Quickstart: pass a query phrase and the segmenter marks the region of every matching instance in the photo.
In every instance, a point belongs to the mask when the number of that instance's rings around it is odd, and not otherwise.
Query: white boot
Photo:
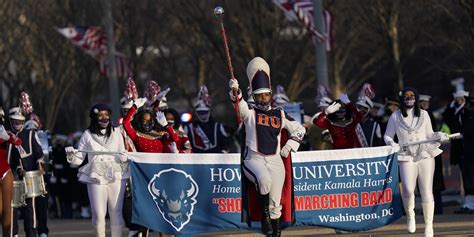
[[[434,207],[434,202],[430,202],[432,203],[422,203],[423,211],[425,226],[425,233],[424,231],[425,237],[432,237],[434,233],[433,229],[433,225]]]
[[[406,199],[407,198],[402,198],[403,204],[407,219],[407,231],[410,233],[415,233],[416,229],[416,224],[414,208],[415,206],[415,202],[414,198],[410,198]]]
[[[96,230],[95,235],[97,237],[106,237],[105,232],[105,226],[95,226],[95,232]]]
[[[111,226],[111,237],[120,237],[122,236],[123,226],[121,225],[119,226]]]

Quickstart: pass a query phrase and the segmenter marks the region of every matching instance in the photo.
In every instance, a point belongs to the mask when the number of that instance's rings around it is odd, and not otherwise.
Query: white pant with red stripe
[[[267,156],[250,150],[248,149],[247,155],[243,163],[243,170],[246,177],[256,185],[257,189],[261,195],[269,194],[269,199],[270,219],[276,219],[281,216],[281,198],[285,177],[285,168],[281,157],[279,154]]]

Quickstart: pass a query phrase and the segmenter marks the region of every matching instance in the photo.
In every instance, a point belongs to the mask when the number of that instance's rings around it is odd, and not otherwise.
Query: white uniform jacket
[[[245,126],[246,132],[246,145],[248,149],[266,156],[280,154],[281,129],[287,129],[289,136],[289,138],[297,142],[291,143],[293,151],[297,151],[300,141],[302,140],[305,133],[305,128],[286,114],[282,109],[276,108],[272,108],[269,110],[261,110],[253,107],[249,107],[247,103],[242,98],[238,105],[238,112]]]
[[[390,116],[384,138],[386,144],[390,144],[394,142],[393,139],[396,134],[400,145],[406,144],[412,142],[421,141],[433,138],[435,136],[428,113],[424,110],[420,109],[420,117],[414,116],[414,109],[407,109],[407,117],[403,117],[399,109]],[[427,158],[433,158],[443,152],[439,148],[440,144],[436,142],[431,142],[429,143],[423,143],[419,145],[408,146],[408,148],[404,150],[400,150],[398,158],[401,161],[418,161]]]
[[[89,153],[77,152],[71,160],[67,160],[70,164],[81,165],[87,154],[88,159],[88,163],[79,169],[78,177],[81,182],[85,183],[108,184],[120,179],[125,179],[129,177],[130,173],[128,167],[128,162],[122,155],[118,154],[115,155],[107,154]],[[124,152],[126,151],[121,133],[119,128],[115,128],[111,133],[110,137],[100,136],[93,134],[87,129],[83,134],[78,144],[77,149],[80,150],[102,151],[111,152]]]

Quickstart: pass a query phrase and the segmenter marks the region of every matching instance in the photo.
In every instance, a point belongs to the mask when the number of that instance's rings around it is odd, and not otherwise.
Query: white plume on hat
[[[270,68],[268,64],[263,58],[259,57],[255,57],[248,63],[246,71],[250,86],[252,86],[252,82],[255,76],[258,71],[262,71],[267,74],[267,75],[270,80]],[[268,88],[264,87],[260,88],[251,88],[254,94],[258,94],[267,92],[271,92],[271,82],[269,82],[270,84]]]
[[[276,90],[276,92],[273,97],[274,101],[278,104],[284,104],[289,102],[289,99],[287,95],[283,86],[279,85],[277,85]]]
[[[22,120],[24,121],[26,119],[24,115],[23,115],[20,107],[14,107],[9,110],[9,117],[12,119],[18,120]]]
[[[30,130],[38,130],[40,127],[38,123],[36,121],[32,120],[28,120],[25,124],[25,129]]]
[[[326,87],[322,85],[321,85],[319,86],[318,87],[318,94],[315,99],[318,104],[319,107],[325,106],[329,106],[331,103],[332,102],[330,90]]]
[[[453,93],[453,97],[467,97],[469,96],[469,92],[462,90],[460,91],[456,91],[458,92]]]
[[[356,103],[356,104],[367,108],[371,110],[374,105],[372,99],[375,98],[375,92],[371,84],[367,83],[364,83],[359,95],[358,100]]]
[[[460,77],[461,78],[458,78],[451,80],[451,83],[454,87],[455,85],[455,91],[457,92],[453,93],[453,95],[454,98],[459,97],[467,97],[469,96],[469,92],[465,91],[464,88],[464,82],[465,82],[464,78]]]
[[[200,90],[194,104],[194,107],[196,111],[209,111],[212,103],[207,87],[204,85],[200,87]]]

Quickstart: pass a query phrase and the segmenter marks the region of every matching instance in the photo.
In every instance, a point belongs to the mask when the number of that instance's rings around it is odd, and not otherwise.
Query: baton
[[[231,79],[235,79],[232,63],[230,55],[230,50],[228,46],[228,41],[223,21],[222,15],[224,14],[224,9],[220,6],[218,6],[214,8],[214,14],[218,19],[220,23],[221,33],[221,35],[223,39],[226,56],[226,61],[231,78]],[[237,100],[233,104],[233,108],[235,113],[236,113],[238,125],[239,124],[241,123],[241,119],[238,112],[238,102]]]
[[[419,141],[412,142],[404,144],[401,145],[401,148],[406,149],[406,147],[413,145],[416,145],[426,143],[438,141],[441,139],[439,138],[432,138],[430,139]],[[449,134],[448,136],[450,140],[455,139],[461,139],[463,136],[459,133]]]

